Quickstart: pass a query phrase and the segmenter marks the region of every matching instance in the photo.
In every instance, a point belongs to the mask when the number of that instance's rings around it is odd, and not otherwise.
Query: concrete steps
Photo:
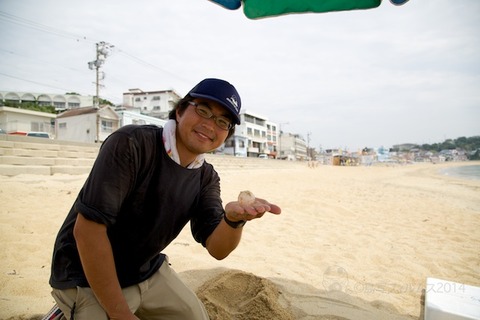
[[[0,135],[0,175],[7,176],[13,176],[23,174],[51,175],[56,174],[73,174],[73,175],[89,173],[95,160],[99,150],[100,144],[72,142],[20,136]],[[278,170],[292,168],[300,165],[305,167],[306,163],[267,159],[249,158],[240,158],[226,155],[206,154],[206,160],[213,165],[218,172],[231,170],[235,171],[244,170]]]
[[[41,138],[1,135],[0,138],[0,175],[11,176],[22,174],[29,174],[52,175],[57,173],[70,174],[81,174],[88,173],[91,169],[99,150],[99,144],[93,144],[72,142],[58,141]]]

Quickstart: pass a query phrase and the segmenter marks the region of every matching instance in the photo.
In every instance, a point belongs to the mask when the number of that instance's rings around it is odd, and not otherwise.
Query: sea
[[[480,180],[480,165],[465,165],[467,166],[452,167],[441,170],[442,174],[459,178],[467,179]]]

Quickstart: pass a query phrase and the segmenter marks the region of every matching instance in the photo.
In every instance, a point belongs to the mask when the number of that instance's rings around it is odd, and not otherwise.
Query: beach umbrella
[[[232,10],[239,9],[243,4],[243,10],[246,17],[253,19],[278,16],[287,14],[298,13],[316,13],[327,12],[376,8],[380,5],[382,0],[209,0],[227,9]],[[409,0],[389,0],[393,5],[402,5]]]

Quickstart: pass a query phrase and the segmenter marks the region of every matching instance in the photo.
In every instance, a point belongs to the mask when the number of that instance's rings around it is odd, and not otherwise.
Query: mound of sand
[[[284,306],[286,301],[281,301],[281,293],[275,284],[268,280],[242,271],[229,270],[211,279],[203,284],[197,291],[197,295],[205,305],[211,320],[249,320],[262,319],[293,320],[294,318],[290,311]]]

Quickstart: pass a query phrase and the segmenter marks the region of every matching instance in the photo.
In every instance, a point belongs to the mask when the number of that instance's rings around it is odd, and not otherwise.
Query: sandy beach
[[[418,164],[399,166],[347,167],[321,166],[314,168],[296,165],[289,168],[275,169],[275,160],[266,160],[266,169],[238,170],[217,168],[221,176],[222,198],[226,202],[236,199],[239,191],[248,190],[279,205],[283,211],[279,216],[269,215],[246,224],[241,244],[226,260],[218,261],[211,258],[203,247],[194,241],[187,226],[176,240],[165,250],[173,267],[185,281],[205,302],[213,319],[239,319],[423,319],[423,300],[426,277],[433,277],[480,287],[480,180],[465,180],[439,174],[440,169],[450,166],[479,164],[473,163]],[[0,176],[0,261],[0,319],[38,319],[53,306],[48,283],[51,254],[55,236],[87,175],[20,175],[12,177]]]

